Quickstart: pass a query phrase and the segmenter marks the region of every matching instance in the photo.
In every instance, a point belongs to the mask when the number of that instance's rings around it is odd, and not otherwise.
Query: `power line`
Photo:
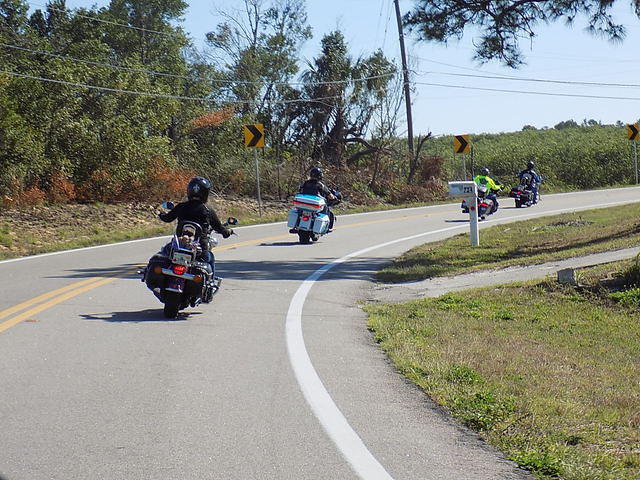
[[[451,64],[423,58],[415,55],[410,55],[411,58],[420,60],[432,63],[459,69],[473,71],[483,73],[489,73],[494,75],[498,75],[505,78],[519,78],[514,76],[503,74],[496,73],[492,72],[487,72],[483,70],[476,68],[468,67],[464,67],[459,65]]]
[[[21,47],[16,45],[8,44],[0,42],[0,46],[7,48],[18,50],[40,55],[63,59],[64,60],[91,65],[105,67],[137,73],[143,73],[152,75],[163,76],[182,79],[190,79],[190,77],[181,75],[160,72],[133,68],[99,62],[76,58],[44,51],[30,49],[25,47]]]
[[[549,96],[566,97],[587,98],[600,99],[621,100],[640,100],[638,97],[627,97],[605,96],[578,94],[571,94],[529,91],[513,90],[488,88],[474,87],[455,85],[421,82],[413,82],[418,85],[433,86],[470,90],[491,91],[491,92],[510,93]]]
[[[128,67],[111,64],[81,59],[39,50],[35,50],[15,45],[0,42],[0,46],[7,48],[23,51],[34,54],[42,55],[85,64],[110,68],[137,73],[141,73],[189,80],[193,77]],[[302,82],[273,82],[272,85],[285,85],[289,86],[302,85],[331,85],[372,80],[394,76],[396,72],[366,77],[362,77],[348,80],[341,80],[321,82],[312,82],[308,83]],[[262,85],[270,82],[234,80],[215,78],[209,78],[208,81],[220,83],[255,85]]]
[[[636,88],[640,87],[640,84],[622,84],[614,83],[594,82],[572,81],[529,78],[517,77],[507,77],[487,75],[476,75],[456,73],[431,71],[429,72],[421,72],[425,74],[433,74],[463,77],[479,78],[518,81],[543,83],[562,84],[570,85],[591,86],[622,87],[631,87]]]
[[[119,93],[158,98],[172,99],[188,101],[194,101],[204,103],[212,103],[216,100],[209,98],[195,97],[190,97],[175,95],[119,89],[71,82],[41,77],[25,74],[0,70],[0,74],[52,83],[88,89],[100,90],[115,93]],[[307,103],[324,103],[321,101],[342,98],[341,96],[330,96],[307,99],[298,99],[274,101],[269,103],[276,104]],[[217,100],[227,103],[245,104],[250,103],[255,103],[255,100]]]

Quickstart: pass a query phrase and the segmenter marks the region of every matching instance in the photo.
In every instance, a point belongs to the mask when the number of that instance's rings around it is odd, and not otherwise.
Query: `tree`
[[[519,45],[521,39],[533,39],[536,35],[535,30],[538,25],[562,20],[567,24],[572,24],[579,15],[585,15],[588,19],[587,30],[613,40],[622,40],[626,33],[625,27],[615,22],[609,11],[616,0],[529,0],[507,1],[475,0],[417,0],[417,4],[412,11],[405,15],[404,22],[421,40],[445,42],[451,38],[462,38],[465,28],[476,27],[480,29],[481,35],[476,50],[475,59],[484,62],[496,59],[514,68],[522,64],[523,60]],[[628,0],[635,8],[636,13],[640,16],[640,0]]]
[[[574,128],[578,127],[578,123],[571,119],[569,120],[560,122],[553,127],[554,129],[559,130],[570,128]]]
[[[217,61],[232,85],[230,91],[239,100],[243,102],[242,113],[247,114],[259,115],[267,102],[279,100],[279,85],[290,80],[298,71],[297,60],[297,53],[302,43],[311,37],[311,30],[307,23],[306,9],[303,0],[275,0],[269,8],[264,8],[264,0],[243,0],[243,9],[235,12],[219,12],[226,19],[207,35],[207,40],[218,56]]]
[[[373,114],[387,96],[391,79],[397,68],[378,51],[367,58],[351,59],[342,33],[336,30],[324,36],[321,42],[321,53],[310,66],[309,70],[303,74],[306,95],[311,101],[307,109],[307,137],[313,141],[311,155],[314,160],[324,160],[334,165],[343,166],[348,163],[346,158],[347,144],[358,143],[367,147],[366,138]]]
[[[586,118],[582,120],[581,126],[585,127],[594,126],[600,126],[602,125],[601,121],[600,121],[593,119],[586,119]]]
[[[0,0],[0,39],[7,40],[13,38],[22,33],[27,25],[27,20],[28,4],[21,0]]]

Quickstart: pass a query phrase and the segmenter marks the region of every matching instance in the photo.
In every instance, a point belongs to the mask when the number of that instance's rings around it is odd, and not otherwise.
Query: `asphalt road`
[[[225,280],[213,303],[195,308],[175,320],[164,320],[160,304],[134,273],[166,240],[154,239],[1,262],[0,273],[4,286],[0,291],[0,477],[10,480],[73,479],[449,479],[525,479],[530,477],[454,422],[397,373],[372,340],[358,302],[371,286],[370,275],[386,262],[412,246],[469,230],[457,204],[340,217],[335,231],[313,245],[299,245],[283,223],[236,229],[239,235],[223,241],[217,250],[218,270]],[[502,199],[500,211],[481,226],[550,213],[638,201],[640,188],[544,196],[541,204],[529,209],[514,209],[512,199]]]

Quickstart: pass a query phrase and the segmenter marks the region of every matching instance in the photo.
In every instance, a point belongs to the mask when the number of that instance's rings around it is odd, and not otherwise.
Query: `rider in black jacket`
[[[178,219],[177,234],[180,236],[182,232],[182,223],[185,221],[190,221],[198,223],[203,228],[203,234],[200,239],[204,259],[211,265],[212,271],[214,271],[214,258],[213,254],[209,249],[208,240],[209,234],[213,231],[221,234],[225,239],[233,234],[233,230],[225,227],[219,219],[214,210],[207,207],[206,204],[211,187],[209,180],[203,177],[195,177],[189,181],[187,188],[187,193],[188,201],[179,203],[168,212],[159,214],[159,218],[163,221],[168,223]]]
[[[533,194],[533,204],[537,203],[539,198],[539,186],[543,180],[541,176],[534,171],[535,164],[532,160],[527,163],[527,168],[523,170],[518,173],[518,178],[522,180],[522,178],[526,173],[532,177],[531,182],[529,186]]]
[[[323,175],[323,170],[319,167],[315,167],[310,170],[309,176],[310,178],[300,185],[298,193],[309,195],[321,196],[324,197],[327,203],[323,212],[329,215],[329,231],[331,231],[333,227],[335,219],[334,213],[329,210],[329,203],[335,200],[341,200],[337,197],[336,193],[321,182]]]

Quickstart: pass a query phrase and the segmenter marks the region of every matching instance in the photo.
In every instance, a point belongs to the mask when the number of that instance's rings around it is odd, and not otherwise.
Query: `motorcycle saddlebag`
[[[165,276],[154,272],[154,267],[159,266],[162,268],[168,268],[170,265],[170,261],[168,257],[156,255],[150,259],[146,270],[145,279],[147,287],[152,290],[155,288],[162,288]]]
[[[318,214],[314,220],[313,225],[313,232],[317,234],[323,234],[327,232],[329,227],[329,216],[325,214]]]
[[[289,212],[288,216],[288,220],[287,222],[288,228],[295,228],[297,225],[299,214],[299,210],[296,208],[292,208]]]

